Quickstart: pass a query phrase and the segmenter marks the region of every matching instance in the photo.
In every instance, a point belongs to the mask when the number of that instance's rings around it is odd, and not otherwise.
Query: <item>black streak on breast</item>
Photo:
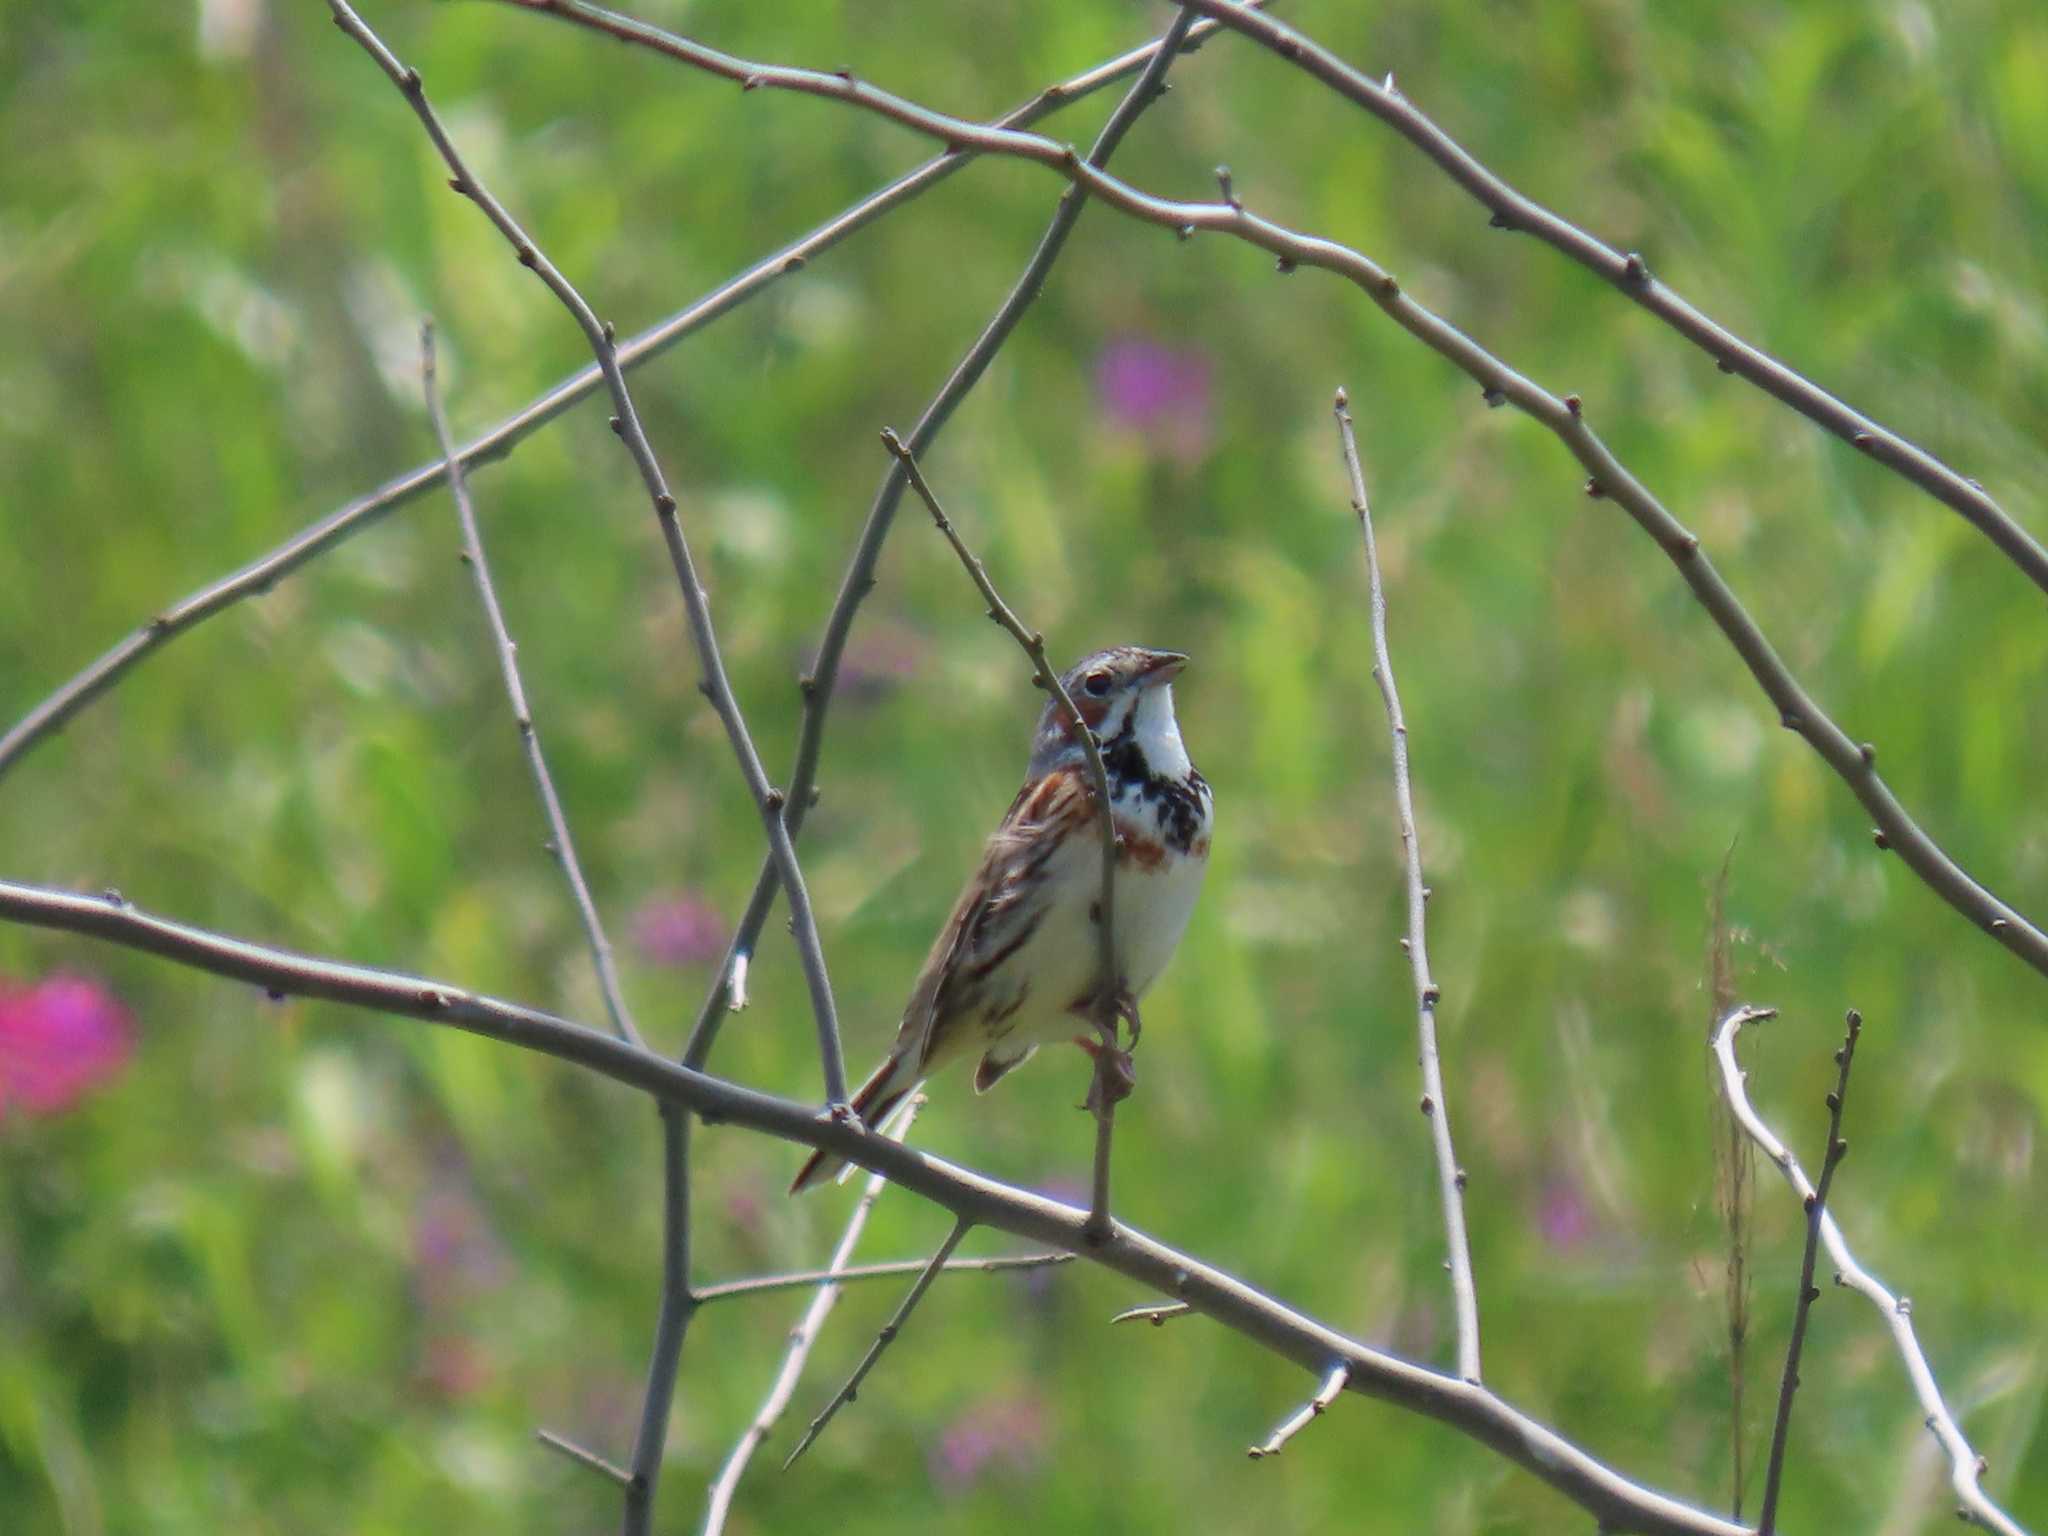
[[[1139,746],[1134,730],[1127,729],[1107,745],[1102,755],[1113,802],[1121,805],[1131,796],[1154,806],[1165,843],[1173,852],[1187,854],[1203,832],[1208,788],[1200,773],[1191,767],[1183,780],[1153,774]]]

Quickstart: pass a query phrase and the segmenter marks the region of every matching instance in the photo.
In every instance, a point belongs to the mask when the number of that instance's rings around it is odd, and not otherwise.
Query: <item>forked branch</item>
[[[884,1351],[900,1334],[910,1316],[971,1226],[965,1216],[958,1218],[947,1237],[919,1275],[890,1319],[882,1328],[854,1371],[811,1423],[784,1463],[785,1469],[801,1457],[842,1407],[854,1400],[859,1388]]]
[[[113,895],[92,896],[0,881],[0,920],[88,935],[283,995],[314,997],[445,1026],[550,1055],[703,1116],[847,1159],[967,1220],[1070,1252],[1122,1275],[1155,1296],[1172,1297],[1269,1351],[1315,1373],[1348,1365],[1347,1388],[1446,1423],[1542,1480],[1616,1532],[1686,1533],[1690,1536],[1747,1536],[1745,1527],[1634,1482],[1488,1389],[1412,1363],[1334,1330],[1207,1263],[1120,1223],[1099,1243],[1088,1234],[1088,1213],[898,1145],[853,1123],[818,1115],[812,1105],[768,1095],[709,1075],[540,1010],[470,992],[451,983],[300,955],[148,915]]]
[[[1890,1331],[1926,1423],[1948,1457],[1960,1516],[2002,1536],[2026,1536],[2022,1528],[1983,1493],[1980,1479],[1985,1465],[1972,1449],[1946,1405],[1914,1330],[1910,1301],[1894,1295],[1855,1260],[1832,1213],[1816,1209],[1818,1232],[1835,1268],[1835,1282],[1860,1292],[1880,1313]],[[1716,1031],[1710,1045],[1719,1067],[1723,1090],[1739,1123],[1802,1201],[1817,1204],[1819,1192],[1792,1154],[1752,1108],[1736,1053],[1736,1041],[1743,1026],[1773,1017],[1774,1010],[1746,1007],[1731,1011]]]
[[[619,362],[615,333],[470,170],[427,99],[420,73],[402,63],[345,0],[328,0],[337,27],[359,44],[399,89],[451,173],[450,188],[473,201],[513,249],[520,264],[533,271],[569,312],[594,352],[614,407],[613,430],[624,442],[649,495],[681,592],[703,676],[702,688],[721,721],[743,777],[759,811],[781,883],[789,899],[792,929],[810,992],[827,1105],[836,1111],[844,1106],[846,1095],[835,1004],[815,920],[784,816],[785,794],[770,784],[730,684],[710,614],[709,602],[680,523],[678,506],[643,427]]]
[[[811,1351],[839,1297],[843,1283],[854,1275],[849,1262],[886,1181],[880,1174],[871,1174],[834,1250],[821,1287],[817,1291],[790,1336],[789,1346],[763,1403],[709,1488],[701,1536],[716,1536],[724,1529],[738,1485],[754,1454],[780,1420],[794,1394]],[[900,1145],[906,1139],[924,1100],[915,1096],[886,1134]],[[869,1273],[893,1270],[896,1266],[867,1266]],[[917,1261],[912,1272],[922,1272],[928,1261]],[[722,1294],[742,1294],[729,1286]]]
[[[883,429],[882,441],[903,467],[909,482],[984,599],[987,617],[1010,634],[1034,665],[1034,683],[1057,703],[1085,752],[1090,782],[1096,799],[1101,840],[1101,866],[1097,931],[1099,976],[1095,1005],[1097,1027],[1104,1032],[1103,1048],[1095,1055],[1095,1085],[1090,1097],[1098,1128],[1093,1170],[1090,1230],[1100,1241],[1110,1230],[1109,1182],[1114,1110],[1118,1095],[1110,1083],[1115,1067],[1117,1001],[1121,986],[1116,959],[1114,903],[1115,875],[1119,847],[1106,771],[1099,742],[1048,659],[1043,635],[1025,626],[995,588],[983,563],[965,543],[928,484],[911,450],[892,429]]]
[[[165,606],[53,691],[0,736],[0,778],[5,776],[21,757],[175,638],[256,595],[443,482],[444,462],[438,458],[407,471],[330,513],[220,578]],[[628,372],[759,296],[845,239],[964,168],[979,152],[955,147],[924,162],[618,346],[618,366]],[[504,460],[523,441],[604,386],[604,372],[593,362],[460,447],[459,460],[470,471]],[[1000,127],[1026,127],[1142,70],[1160,51],[1155,40],[1050,86],[995,121]],[[1191,52],[1219,28],[1203,20],[1191,28],[1182,53]],[[796,793],[788,814],[798,822],[807,794]],[[821,658],[819,698],[829,693],[830,678]],[[772,897],[776,875],[771,863],[763,875]]]
[[[1393,86],[1352,67],[1287,23],[1225,0],[1175,0],[1184,7],[1248,37],[1372,114],[1414,145],[1489,212],[1494,228],[1529,233],[1594,273],[1713,358],[1721,370],[1743,378],[1962,515],[2039,588],[2048,593],[2048,550],[1997,505],[1982,487],[1727,330],[1655,277],[1639,254],[1618,251],[1513,188],[1489,170]]]

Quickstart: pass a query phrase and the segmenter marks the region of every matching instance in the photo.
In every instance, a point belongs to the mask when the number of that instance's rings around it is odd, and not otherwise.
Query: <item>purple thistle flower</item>
[[[59,974],[27,988],[0,979],[0,1122],[17,1108],[31,1116],[59,1114],[120,1073],[134,1049],[132,1015],[103,985],[87,979]]]
[[[1155,450],[1189,461],[1206,453],[1212,436],[1213,362],[1199,349],[1173,346],[1136,336],[1127,336],[1108,343],[1098,356],[1095,387],[1104,415],[1116,427],[1142,435]]]

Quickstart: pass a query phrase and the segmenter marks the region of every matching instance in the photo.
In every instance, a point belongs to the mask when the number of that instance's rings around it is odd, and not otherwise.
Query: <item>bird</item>
[[[1098,800],[1084,742],[1057,696],[1041,712],[1024,781],[941,929],[915,981],[891,1051],[850,1100],[853,1113],[872,1130],[932,1073],[978,1052],[974,1090],[984,1093],[1043,1045],[1069,1039],[1093,1056],[1116,1043],[1095,1038],[1102,977],[1099,936],[1102,854]],[[1112,1001],[1138,1041],[1137,1001],[1158,978],[1181,941],[1203,883],[1212,836],[1213,793],[1188,756],[1173,709],[1172,683],[1189,661],[1183,653],[1125,645],[1095,652],[1063,674],[1061,683],[1099,747],[1119,839],[1111,913],[1117,973]],[[844,1161],[821,1150],[806,1162],[790,1188],[793,1195],[833,1177]],[[1129,1088],[1129,1055],[1117,1051],[1123,1093]]]

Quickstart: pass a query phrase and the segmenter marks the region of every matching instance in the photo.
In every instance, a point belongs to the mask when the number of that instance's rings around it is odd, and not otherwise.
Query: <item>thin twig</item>
[[[1844,1044],[1834,1053],[1838,1067],[1836,1088],[1826,1098],[1830,1120],[1820,1176],[1813,1193],[1806,1198],[1807,1233],[1803,1252],[1795,1310],[1782,1378],[1758,1523],[1759,1536],[1773,1536],[1793,1402],[1799,1383],[1800,1361],[1812,1304],[1820,1295],[1813,1283],[1821,1234],[1821,1224],[1834,1175],[1848,1148],[1840,1133],[1847,1087],[1862,1020],[1857,1010],[1847,1012]]]
[[[621,1528],[625,1536],[643,1536],[650,1529],[664,1453],[675,1382],[685,1338],[699,1304],[689,1285],[690,1242],[689,1167],[690,1115],[678,1105],[660,1104],[663,1159],[663,1267],[662,1286],[640,1415],[631,1457],[632,1478],[622,1507]]]
[[[1027,628],[995,588],[981,559],[970,550],[939,503],[906,443],[891,429],[883,429],[882,439],[982,596],[988,617],[1011,635],[1034,665],[1034,683],[1057,701],[1086,755],[1090,782],[1096,798],[1101,846],[1101,862],[1097,925],[1099,981],[1095,1001],[1095,1023],[1105,1034],[1103,1048],[1095,1058],[1095,1090],[1089,1095],[1098,1127],[1093,1169],[1090,1229],[1098,1241],[1107,1240],[1113,1225],[1109,1212],[1109,1175],[1115,1099],[1108,1085],[1115,1051],[1118,981],[1114,929],[1115,872],[1119,846],[1105,766],[1095,735],[1048,660],[1043,634]]]
[[[586,1468],[599,1474],[624,1487],[630,1487],[633,1480],[630,1474],[601,1456],[546,1428],[540,1428],[535,1430],[535,1437],[538,1442]]]
[[[1711,1142],[1715,1165],[1715,1196],[1729,1244],[1723,1271],[1724,1314],[1729,1348],[1729,1435],[1732,1517],[1741,1520],[1747,1487],[1745,1398],[1746,1392],[1751,1288],[1749,1258],[1752,1221],[1755,1149],[1736,1120],[1723,1094],[1710,1094]],[[1733,933],[1726,916],[1726,893],[1734,856],[1732,844],[1713,881],[1709,904],[1708,1002],[1707,1037],[1710,1042],[1720,1021],[1737,1005],[1733,958]]]
[[[1174,1318],[1189,1315],[1193,1310],[1186,1302],[1172,1302],[1140,1305],[1126,1310],[1113,1316],[1110,1320],[1111,1325],[1137,1321],[1145,1321],[1158,1328]]]
[[[1352,247],[1292,230],[1253,213],[1241,203],[1180,202],[1151,196],[1084,160],[1072,147],[1033,133],[992,129],[915,104],[847,75],[760,64],[681,40],[673,55],[752,89],[771,88],[842,101],[947,143],[1031,161],[1070,179],[1118,210],[1189,236],[1200,231],[1223,232],[1282,258],[1283,268],[1318,267],[1348,278],[1403,328],[1478,383],[1488,403],[1511,403],[1553,432],[1588,473],[1587,494],[1613,500],[1660,546],[1777,710],[1782,726],[1799,734],[1855,794],[1876,822],[1879,848],[1894,850],[1926,885],[1974,924],[2042,974],[2048,976],[2048,934],[1973,879],[1909,815],[1875,768],[1876,748],[1852,740],[1799,683],[1688,529],[1619,461],[1592,428],[1577,397],[1560,398],[1517,372],[1446,321],[1408,296],[1393,276]]]
[[[438,459],[412,469],[334,511],[225,576],[170,603],[46,696],[0,738],[0,778],[23,756],[168,642],[247,598],[266,594],[275,583],[441,483],[445,464]],[[743,305],[841,241],[965,167],[980,151],[963,148],[947,150],[871,194],[624,343],[618,349],[619,366],[629,371]],[[605,375],[594,363],[571,375],[464,446],[458,455],[470,471],[507,459],[518,444],[602,387]],[[1159,51],[1156,41],[1127,52],[1043,90],[996,122],[1002,127],[1025,127],[1141,70]],[[1204,20],[1192,29],[1183,52],[1191,52],[1219,27]]]
[[[699,1304],[821,1285],[829,1282],[836,1285],[919,1273],[930,1262],[924,1258],[867,1264],[840,1269],[825,1269],[759,1276],[697,1288],[694,1293]],[[1075,1255],[1063,1251],[1033,1254],[951,1259],[944,1268],[945,1273],[991,1273],[1034,1270],[1071,1263]]]
[[[1857,1290],[1876,1307],[1890,1331],[1926,1423],[1950,1460],[1952,1485],[1960,1501],[1959,1515],[2002,1536],[2025,1536],[2022,1527],[1990,1501],[1981,1488],[1982,1461],[1972,1449],[1945,1403],[1914,1329],[1910,1300],[1892,1294],[1854,1259],[1832,1213],[1822,1209],[1817,1213],[1820,1236],[1834,1265],[1836,1283]],[[1775,1016],[1770,1009],[1739,1008],[1724,1018],[1712,1042],[1724,1092],[1740,1124],[1803,1202],[1817,1198],[1818,1192],[1787,1147],[1759,1117],[1749,1101],[1734,1047],[1740,1030],[1746,1024]]]
[[[453,983],[297,954],[145,914],[113,893],[89,895],[0,880],[0,921],[89,936],[285,996],[316,998],[459,1030],[550,1056],[712,1119],[855,1162],[963,1219],[1082,1256],[1156,1295],[1174,1296],[1277,1356],[1314,1372],[1341,1361],[1351,1367],[1350,1389],[1450,1425],[1540,1479],[1613,1530],[1710,1536],[1748,1536],[1746,1528],[1632,1481],[1489,1390],[1407,1361],[1343,1334],[1208,1264],[1125,1226],[1112,1244],[1089,1242],[1084,1211],[906,1149],[855,1124],[817,1115],[815,1106],[770,1095],[695,1070],[544,1011],[467,991]]]
[[[786,1410],[823,1325],[838,1300],[842,1284],[856,1274],[848,1265],[871,1211],[887,1181],[881,1174],[871,1174],[834,1250],[823,1284],[790,1334],[790,1343],[763,1403],[708,1490],[702,1536],[716,1536],[723,1530],[737,1487],[757,1448],[765,1441]],[[924,1100],[916,1094],[887,1134],[899,1145],[906,1139]],[[867,1272],[893,1270],[895,1266],[865,1266]],[[918,1260],[910,1267],[921,1272],[929,1261]],[[724,1293],[730,1295],[743,1293],[729,1288]]]
[[[1351,67],[1288,24],[1224,0],[1177,0],[1187,11],[1200,12],[1268,48],[1383,121],[1417,147],[1490,212],[1493,227],[1530,233],[1596,274],[1714,358],[1722,371],[1740,376],[1958,512],[2042,590],[2048,591],[2048,551],[1997,505],[1984,489],[1724,328],[1652,275],[1640,254],[1620,252],[1522,194],[1492,173],[1392,86]]]
[[[403,64],[344,0],[328,0],[336,25],[362,47],[400,90],[451,173],[451,189],[474,202],[514,249],[520,263],[534,271],[573,317],[594,352],[614,407],[613,427],[627,447],[649,495],[682,594],[703,676],[702,688],[722,722],[743,777],[759,811],[791,913],[791,927],[810,992],[827,1105],[834,1113],[843,1112],[846,1095],[835,1003],[812,909],[782,812],[785,794],[770,784],[731,687],[710,615],[709,602],[680,524],[676,502],[648,439],[619,364],[614,328],[599,319],[584,298],[467,167],[426,97],[419,72]]]
[[[958,1218],[945,1240],[906,1294],[901,1304],[880,1331],[852,1374],[809,1426],[784,1463],[785,1470],[801,1457],[841,1408],[854,1400],[860,1386],[883,1352],[898,1336],[911,1314],[972,1224],[965,1216]]]
[[[1330,1369],[1316,1393],[1301,1409],[1280,1424],[1263,1444],[1250,1447],[1247,1452],[1250,1459],[1259,1460],[1278,1455],[1295,1435],[1325,1412],[1343,1391],[1349,1378],[1349,1367],[1340,1363]]]
[[[545,762],[538,731],[523,689],[513,643],[492,581],[467,483],[447,425],[437,384],[432,324],[422,326],[422,375],[428,411],[441,448],[462,531],[465,563],[469,565],[498,651],[504,683],[552,836],[549,843],[559,860],[582,919],[607,1011],[620,1038],[645,1048],[620,989],[612,950],[583,876],[564,813]],[[689,1291],[688,1117],[672,1105],[660,1105],[663,1164],[663,1286],[640,1422],[632,1454],[632,1471],[625,1479],[623,1526],[628,1536],[647,1530],[664,1447],[675,1373],[695,1302]]]
[[[827,715],[844,650],[856,612],[875,583],[875,567],[909,479],[904,463],[892,462],[874,498],[830,612],[811,672],[804,681],[805,709],[791,778],[792,795],[786,815],[794,837],[812,801]],[[984,329],[918,417],[906,440],[912,454],[926,453],[1041,292],[1086,204],[1086,188],[1071,185],[1061,198],[1031,257]],[[743,1005],[746,967],[777,890],[773,870],[764,860],[750,898],[690,1036],[682,1059],[695,1068],[705,1064],[724,1014]],[[1209,22],[1185,29],[1174,26],[1151,48],[1138,78],[1107,119],[1088,155],[1089,164],[1105,165],[1140,115],[1164,93],[1164,74],[1177,55],[1193,49]],[[604,12],[611,33],[667,51],[670,34]],[[596,25],[584,10],[570,5],[553,13]]]
[[[1392,665],[1386,623],[1387,608],[1366,487],[1346,391],[1338,389],[1334,408],[1354,511],[1361,526],[1370,593],[1370,623],[1374,656],[1373,672],[1389,722],[1396,809],[1405,858],[1408,929],[1403,945],[1409,958],[1417,1000],[1419,1055],[1423,1084],[1421,1111],[1429,1121],[1437,1166],[1455,1314],[1459,1374],[1472,1383],[1481,1380],[1481,1357],[1476,1292],[1463,1201],[1465,1178],[1456,1157],[1442,1075],[1436,1025],[1436,1007],[1441,995],[1429,967],[1426,939],[1426,889],[1413,801],[1407,731]]]
[[[433,324],[429,319],[421,327],[423,393],[459,518],[463,560],[470,570],[497,651],[502,679],[550,834],[548,846],[560,864],[583,927],[605,1007],[617,1035],[636,1045],[645,1045],[623,996],[611,945],[595,907],[542,748],[539,730],[524,690],[513,641],[490,573],[467,481],[449,429],[438,386]]]

